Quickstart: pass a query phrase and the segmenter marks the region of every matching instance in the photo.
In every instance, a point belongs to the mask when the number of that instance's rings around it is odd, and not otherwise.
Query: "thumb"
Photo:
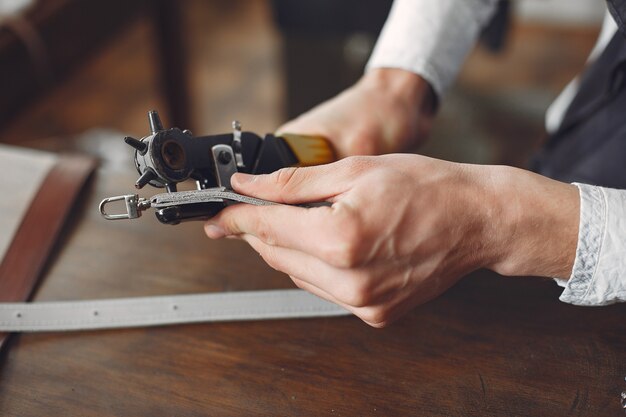
[[[347,190],[351,182],[337,167],[338,162],[330,164],[310,167],[286,168],[276,171],[270,174],[256,175],[237,173],[231,178],[231,184],[236,191],[246,195],[277,202],[291,204],[326,201]]]

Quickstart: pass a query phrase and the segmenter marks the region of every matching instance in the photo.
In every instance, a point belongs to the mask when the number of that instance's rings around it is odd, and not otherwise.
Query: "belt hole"
[[[16,312],[15,315],[16,318],[20,318],[22,317],[22,313],[20,312]]]
[[[178,305],[172,305],[172,309],[174,310],[178,310]]]
[[[94,310],[92,314],[94,315],[92,316],[98,316],[99,314],[98,310]]]

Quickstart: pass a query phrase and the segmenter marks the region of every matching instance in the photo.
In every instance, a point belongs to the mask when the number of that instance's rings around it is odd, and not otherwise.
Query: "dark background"
[[[19,19],[24,24],[5,24],[0,31],[0,141],[55,150],[70,146],[67,139],[94,129],[111,129],[139,136],[147,132],[145,113],[152,108],[160,110],[166,125],[184,124],[198,135],[228,131],[232,118],[241,120],[245,128],[262,133],[275,130],[281,123],[348,86],[359,77],[388,10],[390,1],[267,1],[263,0],[107,1],[50,0],[38,2]],[[598,32],[597,23],[548,23],[514,17],[502,51],[494,55],[482,47],[473,52],[455,87],[446,96],[431,140],[420,152],[457,161],[522,165],[543,136],[543,113],[560,89],[581,69]]]

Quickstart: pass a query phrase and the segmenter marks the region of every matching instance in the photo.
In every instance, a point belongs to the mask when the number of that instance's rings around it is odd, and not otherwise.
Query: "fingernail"
[[[231,181],[233,181],[240,185],[245,185],[250,183],[255,180],[255,176],[253,175],[241,173],[237,173],[232,177]]]
[[[205,232],[208,237],[212,239],[218,239],[223,237],[227,234],[226,233],[223,228],[215,224],[209,223],[208,222],[205,226]]]

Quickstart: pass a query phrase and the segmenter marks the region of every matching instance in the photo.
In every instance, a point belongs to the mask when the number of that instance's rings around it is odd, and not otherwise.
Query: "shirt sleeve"
[[[395,0],[387,20],[368,63],[367,69],[380,68],[398,68],[410,71],[420,75],[426,79],[440,97],[455,79],[470,49],[475,43],[479,33],[493,13],[498,0]]]
[[[556,280],[559,284],[565,287],[560,300],[567,303],[584,306],[599,306],[626,301],[626,191],[580,184],[575,184],[580,190],[580,223],[577,250],[572,275],[568,281]]]

